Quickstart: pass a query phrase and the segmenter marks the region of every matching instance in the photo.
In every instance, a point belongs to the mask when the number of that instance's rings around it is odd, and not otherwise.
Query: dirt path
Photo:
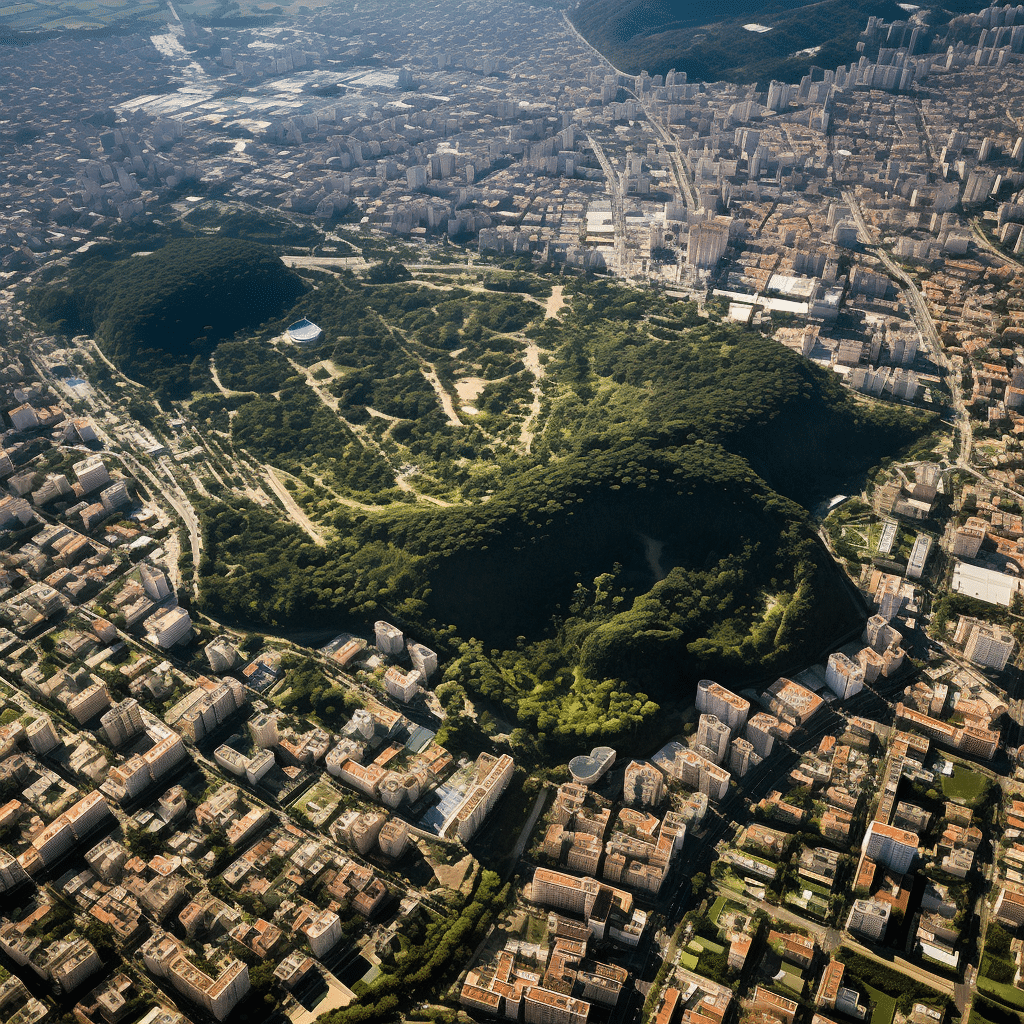
[[[545,308],[545,319],[549,319],[556,318],[560,310],[568,305],[563,296],[564,286],[558,285],[552,287],[552,293],[546,301]]]
[[[215,357],[211,355],[209,361],[209,370],[214,384],[223,396],[229,397],[253,392],[241,392],[230,389],[225,386],[220,379],[216,368]]]
[[[521,427],[520,436],[520,443],[527,452],[531,451],[540,414],[542,393],[541,384],[545,374],[545,370],[540,360],[540,355],[538,347],[532,339],[525,339],[527,343],[523,356],[524,367],[534,375],[534,381],[531,388],[532,398],[530,410]]]
[[[465,425],[456,412],[451,396],[442,385],[433,365],[420,359],[420,370],[426,380],[430,383],[436,394],[449,423],[453,426],[463,427]]]
[[[304,530],[317,545],[322,547],[326,546],[326,540],[313,523],[297,503],[294,498],[277,476],[275,470],[270,465],[266,465],[264,476],[274,493],[281,501],[292,520]]]
[[[395,474],[395,487],[412,494],[419,500],[445,507],[450,506],[449,502],[418,492],[407,478],[419,471],[415,469],[397,470],[383,449],[363,425],[351,423],[339,411],[340,401],[325,392],[313,378],[311,372],[293,359],[289,359],[290,364],[305,377],[306,381],[323,404],[331,410],[365,448],[374,452]],[[464,426],[455,414],[450,398],[444,390],[432,365],[428,363],[421,366],[421,371],[436,392],[446,413],[453,425]],[[365,505],[333,494],[333,500],[357,508],[378,511],[378,507]],[[391,426],[399,419],[372,409],[371,414],[379,418],[392,421]],[[411,358],[419,358],[409,352]]]

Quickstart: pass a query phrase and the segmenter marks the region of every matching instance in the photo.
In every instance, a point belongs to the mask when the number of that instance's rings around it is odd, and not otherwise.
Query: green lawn
[[[873,1007],[870,1024],[892,1024],[896,1009],[896,1000],[885,993],[864,984],[864,988],[867,992]]]
[[[1024,992],[1011,984],[999,983],[985,976],[978,976],[977,981],[977,986],[979,990],[1005,1004],[1024,1011]]]
[[[525,935],[525,940],[530,943],[539,944],[545,940],[547,935],[547,920],[533,915],[529,915],[526,920]]]
[[[722,954],[725,952],[725,947],[720,944],[700,935],[695,941],[701,946],[704,951],[713,953]]]
[[[969,802],[981,796],[989,785],[989,779],[985,776],[956,764],[952,776],[942,776],[942,788],[944,796],[951,800]]]
[[[714,924],[717,925],[719,917],[723,910],[727,902],[726,897],[720,895],[713,904],[709,912],[709,917]]]
[[[691,971],[695,971],[698,965],[699,961],[698,957],[685,952],[680,955],[680,963],[687,969]]]
[[[786,972],[779,981],[779,985],[788,991],[789,996],[795,994],[796,997],[802,997],[805,986],[803,979],[800,975]]]

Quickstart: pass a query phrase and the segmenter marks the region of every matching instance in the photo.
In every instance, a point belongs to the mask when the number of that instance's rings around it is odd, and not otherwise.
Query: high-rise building
[[[972,559],[976,558],[986,535],[988,524],[980,518],[970,517],[962,526],[958,527],[954,535],[953,548],[953,554],[959,557]]]
[[[1005,667],[1014,650],[1015,643],[1012,633],[1006,628],[966,616],[960,616],[954,638],[954,643],[963,644],[965,657],[974,664],[1002,671]]]
[[[71,697],[67,703],[67,708],[80,725],[85,723],[110,706],[110,700],[106,685],[102,682],[97,682]]]
[[[111,707],[101,718],[101,727],[112,747],[119,747],[144,730],[144,725],[139,704],[134,698],[128,698]]]
[[[757,753],[751,743],[743,738],[738,737],[731,742],[729,753],[729,770],[734,775],[742,777],[754,767],[761,763],[762,759]]]
[[[829,656],[826,672],[826,685],[841,699],[846,699],[863,690],[864,680],[864,670],[862,666],[841,652],[835,652]]]
[[[248,992],[250,986],[248,968],[244,963],[231,957],[225,957],[217,964],[217,973],[207,973],[194,965],[188,957],[184,948],[171,936],[157,931],[143,946],[141,951],[145,965],[156,976],[170,981],[174,988],[186,998],[202,1007],[219,1021],[224,1020]]]
[[[625,768],[623,801],[630,806],[643,807],[655,806],[660,803],[664,795],[665,783],[663,774],[652,764],[633,761]]]
[[[778,719],[764,712],[759,712],[750,718],[746,726],[745,737],[751,744],[756,753],[762,758],[768,757],[771,753],[775,736],[775,730],[779,724]]]
[[[911,831],[872,820],[869,824],[862,845],[863,854],[872,860],[882,864],[898,874],[906,874],[918,852],[918,836]]]
[[[719,765],[723,764],[727,754],[730,737],[730,730],[727,724],[719,720],[715,714],[701,714],[699,720],[696,739],[698,745],[706,748],[709,752],[706,756]]]
[[[110,484],[110,476],[100,456],[93,455],[73,465],[73,470],[78,481],[82,488],[83,493],[88,494]]]
[[[61,742],[60,738],[51,718],[47,715],[42,714],[26,727],[25,732],[30,748],[36,753],[45,754],[59,746]]]
[[[846,926],[847,930],[868,938],[874,941],[880,941],[885,932],[891,911],[891,904],[870,899],[859,899],[855,900],[847,919]]]
[[[382,620],[375,623],[375,643],[379,651],[387,657],[394,657],[400,655],[404,647],[404,636],[401,629]]]
[[[150,640],[155,645],[165,649],[172,647],[190,635],[192,624],[189,614],[184,608],[177,607],[166,609],[161,609],[146,618],[144,624]]]
[[[738,731],[743,725],[750,710],[749,702],[728,690],[716,682],[704,679],[699,681],[695,701],[698,712],[715,715],[719,720],[725,723],[732,732]]]
[[[162,601],[171,595],[172,590],[166,575],[162,571],[143,561],[138,567],[140,581],[147,596],[155,602]]]
[[[278,720],[278,715],[262,713],[258,715],[249,722],[249,727],[255,744],[263,749],[273,746],[279,743]]]
[[[726,251],[729,240],[729,224],[716,221],[705,221],[690,227],[686,258],[686,264],[700,270],[709,270],[715,267]]]
[[[423,680],[429,680],[437,668],[437,656],[435,652],[421,644],[415,643],[408,643],[408,651],[414,668],[418,670]]]
[[[862,639],[876,652],[882,652],[894,643],[899,644],[904,637],[881,615],[873,615],[867,621]]]

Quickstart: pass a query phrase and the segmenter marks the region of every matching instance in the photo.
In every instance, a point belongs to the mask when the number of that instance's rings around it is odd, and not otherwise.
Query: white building
[[[384,678],[385,689],[394,698],[404,703],[411,701],[420,691],[420,673],[415,669],[407,675],[395,666],[387,668]]]
[[[627,805],[635,807],[656,807],[663,799],[665,790],[665,780],[663,774],[652,764],[632,760],[625,770],[623,800]]]
[[[216,638],[206,645],[204,651],[212,671],[219,673],[227,671],[233,667],[237,660],[237,652],[233,645],[228,637],[223,636]]]
[[[727,724],[723,722],[714,714],[701,714],[699,720],[696,738],[698,746],[702,746],[710,752],[706,755],[719,766],[724,763],[728,749],[730,738],[730,730]]]
[[[906,576],[912,579],[919,579],[923,574],[924,568],[934,540],[926,534],[919,534],[916,539],[911,552],[907,567]]]
[[[441,837],[448,838],[455,834],[465,843],[473,836],[504,791],[514,772],[514,760],[508,755],[503,754],[499,758],[483,753],[478,757],[476,765],[476,783],[470,787],[465,797],[451,813],[442,826]]]
[[[27,726],[25,732],[30,747],[35,753],[44,754],[54,749],[61,744],[60,737],[50,717],[46,715],[41,715]]]
[[[729,240],[729,224],[717,222],[703,222],[690,227],[685,263],[699,270],[709,270],[714,268],[727,249]]]
[[[841,699],[846,699],[861,691],[864,685],[864,670],[862,666],[841,652],[835,652],[829,656],[826,672],[826,685]]]
[[[959,557],[971,559],[976,558],[986,535],[988,523],[981,519],[973,517],[955,531],[952,554]]]
[[[248,969],[245,964],[228,956],[219,962],[217,975],[208,974],[196,967],[189,959],[184,948],[171,935],[156,933],[143,946],[141,951],[145,965],[156,976],[170,981],[174,988],[186,998],[202,1007],[219,1021],[224,1020],[245,996],[250,988]]]
[[[419,643],[408,643],[408,651],[414,668],[418,670],[423,680],[428,681],[437,668],[437,654]]]
[[[891,904],[868,899],[858,899],[854,903],[848,916],[846,924],[847,930],[877,942],[881,940],[885,932],[891,911]]]
[[[954,638],[954,643],[963,644],[965,657],[974,664],[1002,671],[1013,654],[1015,643],[1012,633],[1006,628],[966,616],[960,616]]]
[[[110,706],[109,695],[105,684],[101,681],[92,684],[84,690],[70,698],[66,705],[68,710],[80,725],[85,723]]]
[[[249,722],[249,727],[255,744],[263,749],[274,746],[279,742],[278,719],[277,714],[260,714]]]
[[[152,601],[157,602],[163,601],[173,593],[169,582],[164,572],[145,562],[141,562],[138,568],[140,581],[146,594]]]
[[[380,619],[375,624],[375,643],[379,651],[387,657],[395,657],[401,654],[404,647],[404,636],[402,630]]]
[[[749,719],[746,726],[745,737],[751,744],[756,753],[762,758],[768,757],[771,753],[774,744],[775,730],[779,724],[778,719],[764,712],[759,712]]]
[[[899,874],[906,874],[917,854],[918,846],[918,838],[916,834],[908,830],[873,820],[868,826],[862,845],[863,854]]]
[[[335,946],[341,936],[342,931],[340,919],[333,911],[323,909],[303,926],[302,930],[305,934],[314,955],[321,959]]]
[[[184,608],[177,607],[166,609],[161,609],[146,618],[144,623],[149,639],[154,645],[166,649],[187,638],[191,633],[192,623],[188,613]]]
[[[729,753],[729,769],[731,774],[742,777],[754,767],[761,763],[762,759],[757,753],[751,743],[743,738],[738,737],[731,742]]]
[[[750,703],[715,682],[705,679],[698,682],[695,702],[698,712],[712,714],[727,725],[730,730],[734,732],[741,729],[750,711]]]
[[[110,476],[100,456],[92,456],[73,465],[75,475],[85,495],[110,484]]]
[[[128,698],[115,705],[101,717],[101,727],[112,747],[119,747],[144,729],[140,706],[135,698]]]
[[[102,490],[99,495],[100,503],[107,512],[112,512],[131,504],[131,497],[124,481],[119,481]]]

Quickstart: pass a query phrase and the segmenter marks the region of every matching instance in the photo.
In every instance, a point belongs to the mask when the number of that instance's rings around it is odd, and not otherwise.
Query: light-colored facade
[[[652,807],[658,805],[664,797],[665,787],[665,778],[655,766],[648,763],[633,761],[625,769],[624,778],[623,801],[631,807]]]
[[[746,721],[750,710],[749,702],[711,680],[699,680],[697,688],[695,702],[698,712],[714,715],[734,732],[740,729]]]
[[[826,672],[826,685],[841,699],[846,699],[861,691],[864,685],[864,670],[862,666],[841,652],[835,652],[829,656]]]
[[[190,634],[192,623],[188,612],[181,607],[166,609],[160,609],[145,620],[145,627],[151,641],[154,645],[166,649],[172,647]]]
[[[960,616],[954,638],[954,643],[963,644],[965,657],[973,663],[999,671],[1003,670],[1013,653],[1015,645],[1013,636],[1009,629],[966,616]]]
[[[723,764],[727,755],[731,733],[728,725],[720,720],[713,714],[701,714],[699,720],[696,738],[698,745],[707,748],[709,758],[719,765]]]
[[[891,904],[869,899],[858,899],[854,903],[849,913],[846,923],[847,930],[876,942],[880,941],[885,932],[891,912]]]
[[[916,834],[908,830],[876,821],[871,821],[868,826],[862,845],[864,855],[900,874],[907,873],[917,853],[918,847],[918,838]]]
[[[768,757],[771,753],[774,744],[775,732],[779,724],[778,719],[764,712],[759,712],[751,717],[747,722],[744,735],[746,740],[750,742],[757,754],[762,758]]]

